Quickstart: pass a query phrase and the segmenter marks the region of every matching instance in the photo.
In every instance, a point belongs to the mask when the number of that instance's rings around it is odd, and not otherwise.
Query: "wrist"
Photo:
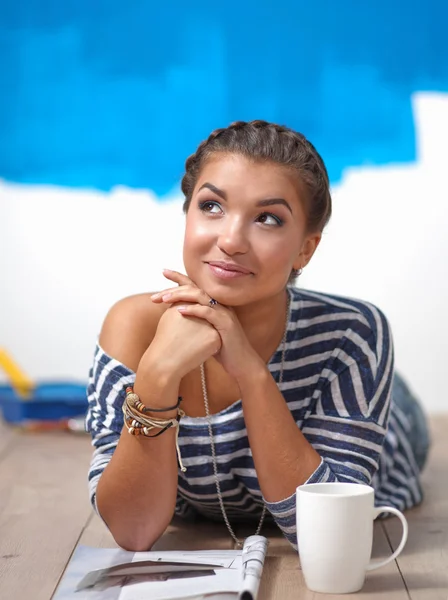
[[[270,372],[267,366],[261,358],[257,355],[254,359],[249,362],[245,362],[244,370],[237,376],[235,378],[239,387],[241,395],[244,396],[245,391],[249,389],[251,390],[259,386],[264,387],[270,376]]]
[[[161,354],[152,350],[151,346],[143,356],[139,363],[136,376],[142,381],[150,381],[162,389],[170,388],[175,386],[179,387],[182,376],[179,372],[179,369],[171,362],[169,358],[162,358]]]
[[[140,400],[145,406],[159,410],[176,405],[178,400],[180,380],[173,372],[161,365],[156,363],[152,364],[148,362],[142,363],[142,360],[138,368],[134,385],[134,392],[139,396]],[[152,416],[162,418],[173,418],[177,416],[177,409],[172,409],[159,414],[156,410]]]

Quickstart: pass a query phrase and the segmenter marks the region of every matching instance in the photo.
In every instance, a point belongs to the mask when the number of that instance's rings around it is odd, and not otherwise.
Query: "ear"
[[[297,270],[304,268],[308,264],[312,257],[320,242],[322,236],[322,232],[316,232],[308,235],[305,239],[303,243],[300,251],[295,261],[294,260],[293,268]]]

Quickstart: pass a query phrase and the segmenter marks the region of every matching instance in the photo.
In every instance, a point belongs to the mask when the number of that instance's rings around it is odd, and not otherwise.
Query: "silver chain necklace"
[[[209,403],[205,375],[204,363],[200,367],[202,388],[206,415],[207,419],[210,442],[215,483],[220,506],[223,517],[228,530],[232,538],[238,547],[242,547],[244,541],[237,538],[227,516],[225,508],[219,480],[216,453],[210,416]],[[289,291],[286,312],[286,317],[284,331],[282,341],[282,352],[280,372],[278,385],[280,386],[283,381],[284,362],[285,356],[287,332],[288,328],[290,303]],[[255,535],[259,535],[263,524],[266,512],[266,505],[263,504],[262,513]]]

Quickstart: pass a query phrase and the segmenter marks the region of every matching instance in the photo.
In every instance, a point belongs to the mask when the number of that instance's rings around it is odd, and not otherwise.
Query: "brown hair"
[[[260,120],[256,120],[249,122],[237,121],[225,128],[216,129],[198,147],[195,153],[188,157],[185,166],[185,173],[181,185],[185,198],[183,209],[187,213],[200,171],[209,157],[216,152],[238,154],[257,161],[267,161],[283,165],[296,171],[306,190],[305,207],[307,215],[307,228],[309,232],[322,231],[330,219],[331,213],[331,199],[328,175],[323,160],[312,144],[301,134],[289,128]]]

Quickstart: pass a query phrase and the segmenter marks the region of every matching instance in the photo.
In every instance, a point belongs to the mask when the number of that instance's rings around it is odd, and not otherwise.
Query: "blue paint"
[[[447,0],[415,0],[404,4],[399,0],[380,0],[373,2],[319,0],[315,2],[228,1],[223,3],[173,1],[159,4],[137,0],[124,3],[113,0],[4,0],[0,1],[0,177],[19,182],[42,183],[109,189],[116,184],[151,188],[160,196],[170,191],[181,179],[185,159],[211,130],[234,120],[260,118],[284,123],[305,133],[322,153],[334,182],[339,179],[345,167],[411,161],[415,158],[414,128],[410,100],[414,90],[448,91],[448,46],[446,42]]]

